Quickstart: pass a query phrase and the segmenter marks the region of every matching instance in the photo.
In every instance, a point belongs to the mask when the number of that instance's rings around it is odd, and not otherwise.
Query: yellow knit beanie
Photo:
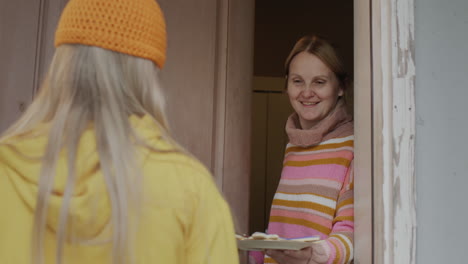
[[[81,44],[99,47],[151,60],[162,68],[165,62],[167,41],[166,32],[166,27],[163,13],[155,0],[70,0],[62,13],[55,35],[55,45],[56,47],[62,44]]]

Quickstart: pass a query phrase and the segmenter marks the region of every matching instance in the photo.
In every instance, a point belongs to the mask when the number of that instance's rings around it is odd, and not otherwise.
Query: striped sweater
[[[353,167],[354,153],[353,118],[347,111],[343,101],[339,100],[334,110],[325,118],[312,128],[307,130],[301,129],[298,115],[295,113],[288,118],[286,129],[289,139],[289,143],[286,148],[281,179],[271,207],[269,224],[267,232],[271,234],[277,234],[281,237],[288,238],[295,238],[309,236],[320,236],[321,241],[313,244],[312,256],[308,264],[332,264],[350,263],[353,259],[354,212],[353,205]],[[250,263],[277,263],[271,258],[251,251],[250,258]]]
[[[323,240],[313,247],[322,247],[315,249],[325,253],[327,259],[322,263],[349,263],[353,258],[353,231],[354,227],[353,218],[353,145],[354,137],[351,135],[346,137],[330,139],[313,146],[304,148],[291,144],[287,145],[282,174],[280,182],[272,204],[268,232],[286,238],[293,238],[318,235]],[[265,256],[264,263],[276,263],[272,258]]]

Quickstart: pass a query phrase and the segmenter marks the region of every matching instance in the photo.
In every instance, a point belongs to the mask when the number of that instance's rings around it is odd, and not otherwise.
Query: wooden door
[[[1,1],[0,6],[0,132],[6,129],[13,121],[19,117],[22,111],[31,101],[33,94],[33,88],[35,83],[36,59],[36,52],[38,33],[38,25],[40,10],[40,2],[32,0],[19,0],[17,1]]]
[[[21,113],[30,103],[46,72],[54,51],[53,42],[55,30],[61,11],[68,0],[19,0],[17,1],[0,1],[0,133],[3,131],[17,119]]]

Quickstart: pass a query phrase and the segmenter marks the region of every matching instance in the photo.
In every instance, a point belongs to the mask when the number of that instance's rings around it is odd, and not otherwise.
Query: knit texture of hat
[[[165,62],[167,41],[165,20],[162,12],[155,0],[70,0],[62,13],[55,35],[55,45],[56,47],[62,44],[81,44],[99,47],[151,60],[162,68]]]

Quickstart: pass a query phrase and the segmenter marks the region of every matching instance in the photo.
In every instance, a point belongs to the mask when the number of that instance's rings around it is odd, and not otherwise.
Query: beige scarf
[[[299,120],[298,114],[294,113],[288,117],[286,125],[286,133],[287,133],[291,144],[303,147],[306,147],[318,144],[326,140],[338,137],[345,137],[353,134],[354,127],[353,124],[353,116],[347,112],[345,103],[340,99],[331,113],[317,124],[311,128],[306,130],[302,129]]]

